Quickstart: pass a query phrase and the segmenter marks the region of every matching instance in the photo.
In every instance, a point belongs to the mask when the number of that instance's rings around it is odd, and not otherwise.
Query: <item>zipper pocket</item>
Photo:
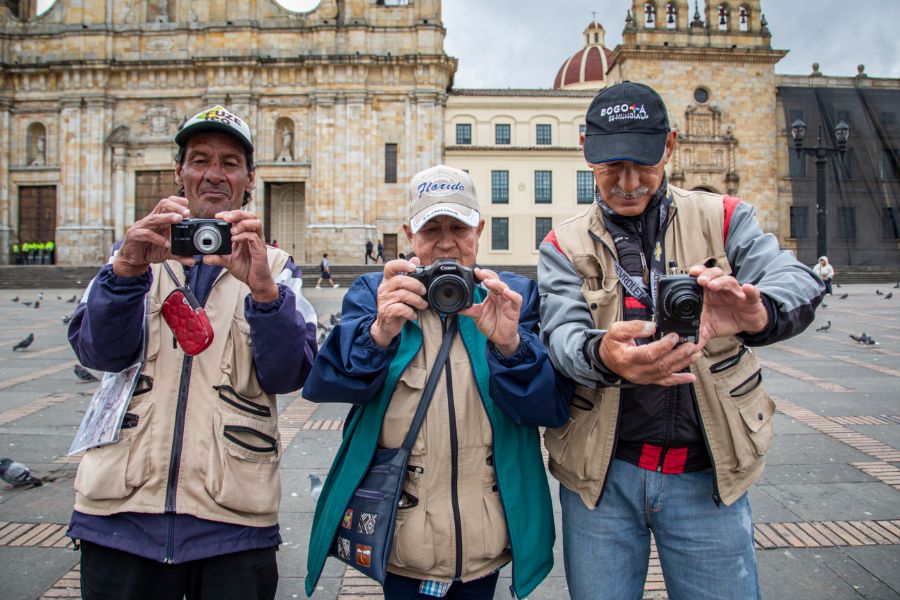
[[[750,348],[744,345],[738,352],[738,353],[721,361],[712,364],[709,368],[711,373],[720,373],[738,364],[745,353],[751,352]]]
[[[748,378],[730,390],[729,394],[734,398],[740,397],[748,394],[761,385],[762,379],[761,369],[755,372]]]
[[[223,430],[223,434],[225,438],[239,446],[248,450],[258,452],[277,452],[277,442],[274,438],[257,430],[250,427],[234,425],[226,425]],[[236,433],[245,434],[255,437],[267,443],[267,446],[256,446],[238,437]]]
[[[589,400],[579,395],[575,394],[569,402],[570,405],[583,411],[589,411],[593,410],[594,406]]]
[[[212,386],[218,393],[219,398],[239,410],[244,412],[263,417],[271,417],[271,410],[268,406],[253,402],[237,393],[231,386],[225,385]]]
[[[385,494],[379,491],[360,488],[356,491],[354,495],[363,498],[382,501],[385,499]]]

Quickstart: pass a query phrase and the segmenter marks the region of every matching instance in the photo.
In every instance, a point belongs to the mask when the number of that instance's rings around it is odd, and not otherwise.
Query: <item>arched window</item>
[[[30,125],[27,130],[26,143],[26,164],[30,166],[38,166],[45,165],[47,161],[46,147],[47,149],[46,128],[42,123],[35,122]]]
[[[730,11],[728,5],[724,3],[718,5],[718,31],[727,31],[729,28],[729,23]]]
[[[739,11],[739,30],[742,32],[746,32],[750,30],[750,9],[745,5],[741,5]]]
[[[673,30],[677,28],[677,5],[673,2],[668,2],[666,5],[666,21],[665,28],[669,30]]]
[[[649,2],[644,5],[644,25],[646,29],[656,29],[656,6],[652,3]]]

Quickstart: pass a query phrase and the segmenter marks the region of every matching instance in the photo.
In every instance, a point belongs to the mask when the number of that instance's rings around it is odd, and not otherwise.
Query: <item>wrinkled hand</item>
[[[266,246],[264,241],[262,224],[255,214],[242,210],[235,210],[216,213],[215,218],[231,223],[231,233],[232,253],[228,255],[207,255],[203,257],[204,264],[221,266],[228,270],[233,276],[248,286],[255,301],[262,303],[274,302],[280,294],[268,263]]]
[[[678,344],[679,336],[672,332],[659,340],[638,347],[634,338],[643,338],[652,336],[656,330],[655,323],[647,321],[620,321],[612,324],[603,338],[599,348],[600,358],[606,367],[631,383],[670,386],[694,382],[694,374],[681,372],[700,357],[702,346],[689,342]]]
[[[520,338],[518,330],[519,316],[523,299],[521,295],[509,288],[507,284],[500,280],[498,274],[491,270],[476,268],[475,275],[487,289],[488,293],[483,302],[460,312],[460,314],[470,317],[474,320],[478,328],[494,345],[501,354],[507,357],[511,356],[518,350],[520,343]]]
[[[384,264],[384,277],[377,291],[377,316],[370,328],[370,334],[374,342],[385,349],[401,331],[405,323],[417,318],[416,310],[425,310],[429,305],[423,296],[426,292],[425,286],[418,280],[404,275],[415,270],[420,263],[418,258],[414,257],[411,261],[400,259],[392,260]]]
[[[139,276],[146,272],[150,264],[160,263],[172,257],[170,249],[170,228],[172,224],[180,223],[183,219],[190,217],[187,198],[171,196],[161,200],[147,216],[134,223],[129,229],[113,263],[113,271],[117,276],[126,277]],[[193,260],[188,258],[187,265]]]
[[[768,314],[762,302],[759,289],[751,284],[740,284],[733,276],[727,275],[718,267],[706,268],[702,265],[695,265],[690,269],[689,274],[696,277],[698,283],[704,290],[703,310],[701,315],[700,336],[700,345],[704,345],[710,339],[740,333],[754,334],[763,330],[768,324]]]

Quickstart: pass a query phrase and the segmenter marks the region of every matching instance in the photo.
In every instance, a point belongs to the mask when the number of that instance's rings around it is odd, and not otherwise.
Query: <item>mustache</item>
[[[231,191],[230,186],[225,184],[221,185],[201,185],[198,189],[198,193],[200,194],[212,192],[216,193],[220,193],[226,195],[230,195]]]
[[[625,191],[624,189],[618,186],[613,186],[610,194],[627,199],[632,200],[641,198],[649,194],[649,186],[642,186],[630,192]]]

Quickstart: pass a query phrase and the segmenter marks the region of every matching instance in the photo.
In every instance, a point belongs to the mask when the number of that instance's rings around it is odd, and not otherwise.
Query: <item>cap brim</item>
[[[211,120],[209,121],[197,122],[186,126],[179,131],[174,138],[177,145],[181,146],[185,145],[190,136],[203,131],[220,131],[229,134],[239,141],[248,151],[253,152],[254,150],[253,145],[233,127],[224,123]]]
[[[455,203],[438,203],[430,206],[413,216],[410,220],[410,227],[413,234],[417,233],[425,223],[436,217],[445,215],[450,216],[462,222],[471,227],[476,227],[480,220],[480,215],[478,211]]]
[[[660,162],[665,152],[665,146],[668,133],[637,133],[633,132],[602,135],[598,134],[587,135],[584,144],[584,154],[588,163],[597,164],[614,161],[630,161],[646,165],[654,165]]]

